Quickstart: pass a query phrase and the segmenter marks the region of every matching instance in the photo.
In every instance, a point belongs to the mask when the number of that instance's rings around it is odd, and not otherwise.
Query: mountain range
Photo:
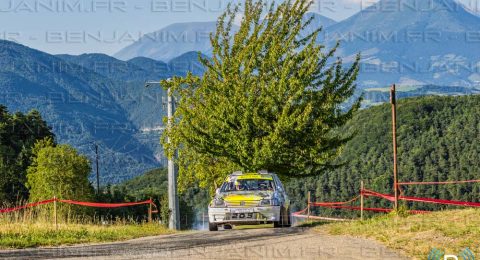
[[[214,33],[216,29],[216,22],[191,22],[187,23],[175,23],[157,31],[145,35],[137,41],[121,50],[112,56],[121,60],[129,60],[136,57],[148,57],[157,60],[169,61],[183,53],[195,51],[203,53],[204,55],[211,56],[212,52],[212,48],[210,42],[210,34]],[[327,27],[336,23],[335,21],[316,13],[308,13],[304,20],[312,18],[311,25],[304,29],[304,33],[308,33],[314,31],[320,25]],[[239,28],[235,24],[232,29],[234,31]]]
[[[470,87],[480,87],[480,52],[476,51],[480,46],[480,17],[466,10],[464,6],[453,0],[382,0],[347,19],[337,22],[316,13],[308,13],[314,20],[305,31],[309,32],[321,26],[324,28],[318,42],[331,47],[338,41],[342,42],[337,54],[347,63],[352,62],[357,52],[362,54],[362,68],[358,83],[362,88],[381,88],[394,83],[401,85],[433,85]],[[117,59],[126,60],[139,56],[143,56],[159,60],[169,60],[180,53],[191,51],[199,51],[208,56],[211,55],[211,47],[207,35],[215,30],[215,22],[203,23],[174,24],[148,35],[114,55]]]
[[[212,54],[208,34],[216,29],[215,22],[174,24],[151,34],[122,50],[113,57],[103,54],[63,55],[51,55],[10,41],[0,41],[0,104],[6,105],[11,112],[37,109],[53,129],[59,143],[69,143],[93,159],[94,141],[100,145],[101,183],[117,183],[164,164],[164,156],[159,142],[163,124],[165,91],[160,87],[145,88],[145,80],[157,81],[178,75],[183,76],[189,71],[199,75],[205,70],[198,60],[198,55],[208,58]],[[391,7],[399,1],[384,0],[339,23],[315,13],[308,14],[314,20],[302,33],[309,33],[319,26],[325,28],[318,41],[331,47],[337,40],[341,40],[341,47],[338,53],[348,65],[357,52],[362,52],[362,67],[358,83],[365,95],[365,107],[388,101],[388,91],[385,87],[393,83],[399,83],[399,97],[406,97],[432,94],[447,95],[479,94],[480,89],[480,18],[472,14],[452,0],[430,0],[431,6],[411,7],[416,3],[423,3],[427,1],[403,0],[405,6],[392,11]]]
[[[216,22],[192,22],[188,23],[176,23],[166,27],[158,31],[147,34],[134,43],[124,48],[114,55],[117,59],[124,60],[129,60],[136,57],[146,57],[158,60],[168,61],[184,53],[192,51],[198,51],[206,55],[210,55],[212,50],[210,43],[210,34],[214,32],[216,28]]]
[[[140,57],[125,62],[103,54],[86,54],[77,56],[67,55],[52,55],[15,43],[1,40],[0,45],[0,104],[4,104],[12,112],[19,111],[26,112],[33,109],[39,110],[56,135],[58,142],[71,144],[92,159],[94,143],[98,143],[100,148],[101,183],[116,183],[162,165],[163,155],[159,142],[162,122],[164,116],[163,101],[165,93],[161,87],[153,88],[145,88],[145,80],[163,80],[175,75],[183,76],[190,70],[202,74],[202,68],[197,61],[198,53],[185,53],[167,63]]]
[[[465,10],[463,6],[452,0],[431,0],[427,1],[409,0],[382,0],[376,4],[347,19],[328,28],[324,39],[332,45],[334,41],[341,39],[340,55],[348,61],[354,58],[357,53],[361,51],[363,68],[359,80],[359,85],[367,87],[380,87],[393,83],[401,85],[424,85],[428,84],[471,87],[480,85],[480,52],[474,51],[480,47],[480,18]]]

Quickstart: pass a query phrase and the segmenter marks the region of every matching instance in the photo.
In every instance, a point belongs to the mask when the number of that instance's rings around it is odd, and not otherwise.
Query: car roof
[[[231,174],[227,179],[227,181],[238,180],[254,179],[261,180],[273,180],[273,174],[267,173],[246,173],[242,174],[234,173],[235,174]]]

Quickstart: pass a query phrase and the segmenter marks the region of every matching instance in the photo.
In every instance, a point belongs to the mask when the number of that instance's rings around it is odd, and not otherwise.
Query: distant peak
[[[103,53],[84,53],[78,56],[81,57],[105,57],[114,58]]]
[[[161,64],[165,64],[165,62],[163,61],[157,60],[142,56],[141,56],[130,59],[126,62],[135,64],[146,63],[152,63]]]
[[[375,4],[366,9],[367,10],[386,11],[384,12],[404,11],[432,12],[441,10],[455,12],[461,10],[465,10],[463,5],[454,0],[380,0]]]

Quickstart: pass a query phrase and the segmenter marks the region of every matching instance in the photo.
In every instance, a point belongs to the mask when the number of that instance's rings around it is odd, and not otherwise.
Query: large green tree
[[[33,154],[32,149],[37,141],[46,138],[53,140],[54,136],[50,128],[42,118],[39,112],[34,110],[26,114],[19,112],[13,114],[9,113],[5,106],[0,105],[0,204],[6,203],[10,204],[19,202],[28,199],[28,191],[25,185],[27,168],[31,163]]]
[[[346,123],[359,108],[360,100],[355,101],[352,107],[347,108],[340,106],[354,94],[359,58],[348,68],[344,68],[341,59],[335,59],[336,46],[328,50],[317,42],[320,27],[312,33],[305,35],[303,30],[313,22],[306,15],[311,3],[304,0],[286,1],[278,5],[274,3],[268,6],[262,1],[247,0],[242,8],[243,12],[240,28],[234,28],[235,17],[239,14],[240,6],[229,6],[224,14],[219,18],[216,31],[211,37],[213,52],[211,59],[199,58],[207,70],[201,78],[190,74],[185,77],[177,77],[162,83],[166,88],[172,88],[178,102],[173,125],[163,137],[171,137],[171,145],[164,142],[170,157],[177,148],[179,152],[180,179],[186,186],[197,180],[203,187],[219,181],[233,170],[253,171],[266,169],[287,177],[317,175],[332,167],[331,161],[340,154],[342,147],[350,137],[334,131]]]
[[[38,201],[55,197],[62,199],[71,199],[83,201],[91,199],[93,194],[93,188],[89,182],[88,177],[91,171],[89,160],[84,155],[79,155],[75,149],[68,145],[61,145],[55,146],[47,140],[38,142],[35,147],[35,157],[32,164],[28,169],[27,180],[27,187],[29,188],[31,201]]]

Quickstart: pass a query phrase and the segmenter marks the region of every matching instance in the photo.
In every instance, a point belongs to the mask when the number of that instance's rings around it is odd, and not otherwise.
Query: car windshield
[[[237,179],[224,183],[222,190],[222,192],[245,191],[273,191],[274,187],[273,182],[273,180],[269,179]]]

